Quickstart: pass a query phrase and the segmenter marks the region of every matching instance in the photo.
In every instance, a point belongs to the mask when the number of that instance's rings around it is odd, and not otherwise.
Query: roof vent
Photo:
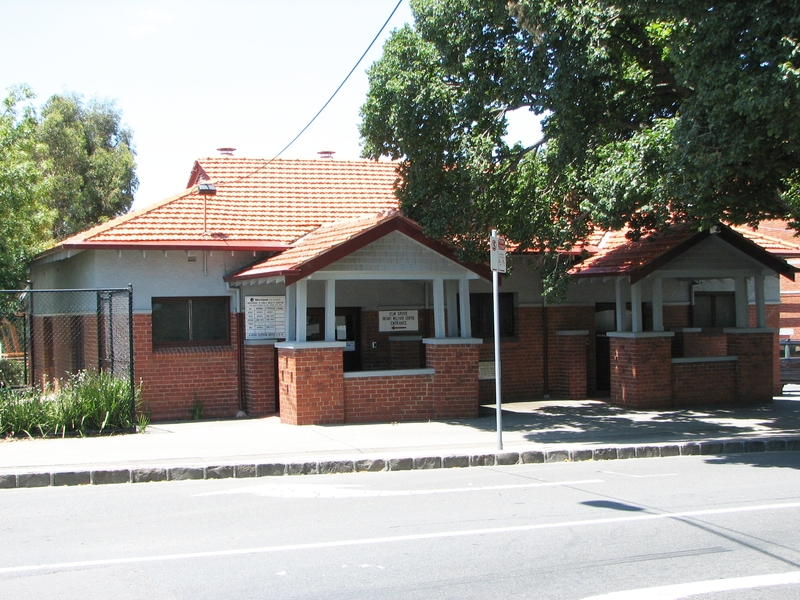
[[[317,153],[320,159],[332,160],[335,153],[335,151],[329,150],[318,151]]]
[[[222,148],[217,148],[217,151],[220,152],[220,155],[225,156],[233,156],[234,151],[235,153],[236,148],[228,147],[220,147]]]

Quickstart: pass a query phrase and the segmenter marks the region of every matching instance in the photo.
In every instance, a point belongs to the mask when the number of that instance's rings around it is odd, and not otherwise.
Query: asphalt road
[[[0,490],[0,597],[71,598],[550,598],[701,598],[705,600],[800,597],[800,452],[716,456],[317,476]]]

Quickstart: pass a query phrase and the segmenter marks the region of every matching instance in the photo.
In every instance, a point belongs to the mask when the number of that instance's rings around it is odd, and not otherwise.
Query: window
[[[229,343],[229,297],[196,297],[192,298],[152,298],[152,334],[154,347],[193,345],[216,345]]]
[[[708,293],[701,293],[699,292],[694,294],[693,319],[694,327],[711,328],[736,327],[735,294],[730,292]]]
[[[472,335],[476,337],[487,338],[493,337],[493,301],[491,293],[470,294],[470,311]],[[514,316],[513,293],[499,293],[499,308],[500,336],[506,337],[514,335]]]

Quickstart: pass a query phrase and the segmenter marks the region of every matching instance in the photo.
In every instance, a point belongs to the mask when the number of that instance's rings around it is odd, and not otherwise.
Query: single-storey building
[[[485,265],[462,263],[442,241],[429,239],[418,225],[400,213],[395,195],[396,165],[390,162],[319,160],[263,160],[224,156],[197,160],[184,192],[61,241],[31,264],[31,284],[36,290],[133,286],[135,377],[142,382],[142,397],[154,420],[184,419],[199,401],[209,417],[281,415],[282,421],[295,424],[411,420],[477,416],[479,405],[494,398],[491,273]],[[795,268],[759,244],[757,232],[746,236],[724,225],[702,232],[679,227],[632,242],[621,233],[598,232],[585,248],[589,257],[571,271],[574,281],[561,304],[545,303],[535,254],[517,254],[500,292],[501,373],[504,400],[562,397],[604,396],[616,403],[639,407],[769,401],[778,387],[777,338],[781,276],[793,279]],[[33,364],[39,377],[58,378],[67,374],[56,368]]]

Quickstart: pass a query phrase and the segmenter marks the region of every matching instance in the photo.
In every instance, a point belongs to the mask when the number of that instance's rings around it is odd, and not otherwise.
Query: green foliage
[[[194,420],[200,420],[203,418],[204,410],[204,405],[203,401],[199,399],[195,393],[194,399],[189,411],[190,417]]]
[[[404,212],[421,223],[431,235],[456,242],[468,257],[483,256],[487,231],[494,226],[517,243],[546,253],[573,248],[595,225],[607,228],[633,227],[634,235],[679,221],[702,227],[720,221],[755,224],[766,218],[788,218],[800,229],[800,118],[800,0],[763,0],[718,3],[707,0],[642,0],[624,3],[595,0],[568,3],[554,0],[411,0],[415,23],[395,32],[385,45],[383,55],[369,70],[370,90],[362,111],[361,132],[365,157],[386,156],[402,160],[403,181],[398,192]],[[528,110],[541,117],[544,140],[529,147],[510,147],[505,141],[508,110]],[[563,260],[544,259],[550,269],[563,270]]]
[[[7,97],[3,100],[0,115],[0,289],[17,289],[22,287],[27,277],[27,262],[38,252],[44,249],[50,241],[50,226],[54,215],[45,202],[43,179],[35,159],[36,145],[35,137],[37,124],[35,113],[28,103],[34,96],[29,88],[23,86],[10,89]]]
[[[0,110],[0,289],[21,289],[27,278],[27,265],[33,256],[45,249],[56,239],[60,239],[126,212],[130,207],[138,185],[131,132],[121,124],[121,115],[112,102],[93,100],[86,105],[77,94],[55,95],[46,102],[39,116],[31,103],[35,95],[26,85],[9,88]]]
[[[76,432],[81,435],[111,431],[129,430],[141,423],[138,419],[135,423],[131,411],[131,388],[129,379],[116,377],[109,374],[84,371],[69,380],[58,390],[7,389],[0,392],[0,435],[11,435],[22,433],[32,436],[63,435],[69,432]],[[140,409],[140,388],[136,388],[135,403]]]
[[[22,360],[10,359],[0,359],[0,380],[4,383],[6,387],[24,385],[24,363]]]
[[[121,124],[121,115],[112,102],[93,100],[85,105],[79,94],[53,95],[42,108],[42,118],[37,130],[39,145],[39,163],[46,177],[49,204],[58,214],[53,227],[54,237],[61,239],[126,212],[131,206],[138,183],[135,173],[135,158],[130,130]]]

